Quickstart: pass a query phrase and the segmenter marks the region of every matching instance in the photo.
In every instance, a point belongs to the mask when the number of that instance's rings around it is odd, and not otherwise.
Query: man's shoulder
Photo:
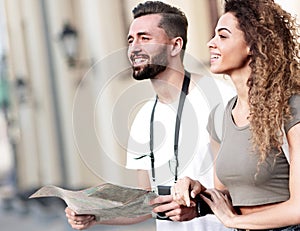
[[[229,99],[236,95],[236,92],[234,87],[231,81],[230,80],[220,79],[216,77],[213,76],[203,75],[192,73],[191,78],[193,86],[192,90],[194,91],[195,89],[200,91],[205,95],[207,99],[211,99],[212,101],[216,101],[215,103],[211,102],[213,105],[218,102],[222,101],[226,105]]]
[[[148,112],[150,109],[151,111],[155,102],[155,97],[152,98],[147,100],[146,100],[142,103],[138,105],[137,105],[135,110],[137,113],[141,113]]]
[[[234,86],[230,80],[220,79],[212,77],[212,78],[215,82],[217,86],[223,97],[226,97],[227,101],[232,98],[232,97],[236,95],[236,91],[234,87]]]
[[[132,123],[135,124],[142,122],[146,120],[149,120],[153,106],[155,102],[155,97],[152,99],[150,99],[145,102],[142,103],[138,105],[137,104],[135,108],[131,110],[131,114],[130,116],[132,120]]]
[[[232,83],[230,79],[224,79],[217,77],[208,75],[204,75],[197,73],[191,73],[191,81],[193,85],[202,85],[202,88],[205,83],[210,83],[215,84],[217,85],[219,89],[225,89],[230,91],[235,92],[233,83]]]

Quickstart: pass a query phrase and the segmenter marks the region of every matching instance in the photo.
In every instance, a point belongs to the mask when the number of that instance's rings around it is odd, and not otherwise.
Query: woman
[[[172,190],[173,197],[180,204],[191,206],[195,204],[190,198],[200,193],[201,198],[209,205],[214,213],[226,226],[240,230],[246,229],[273,230],[300,230],[300,78],[299,63],[300,57],[299,37],[295,19],[272,0],[225,0],[225,12],[219,20],[215,31],[215,35],[208,43],[211,54],[211,69],[213,73],[229,75],[237,89],[237,96],[230,100],[225,110],[221,142],[215,134],[213,121],[209,121],[208,128],[211,135],[212,150],[218,150],[215,166],[215,189],[208,190],[199,182],[186,177],[178,181]],[[285,133],[288,140],[290,164],[282,150]]]

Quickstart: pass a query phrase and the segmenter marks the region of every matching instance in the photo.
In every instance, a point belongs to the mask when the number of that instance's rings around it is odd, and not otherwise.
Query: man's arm
[[[68,222],[71,226],[74,229],[81,230],[86,229],[94,225],[100,224],[107,225],[127,225],[134,224],[145,221],[146,220],[152,217],[151,214],[134,218],[118,218],[110,220],[101,221],[97,221],[96,216],[92,215],[78,215],[72,210],[68,207],[65,210],[66,216],[68,220]]]
[[[138,183],[138,187],[145,190],[150,191],[152,190],[151,185],[150,178],[149,180],[149,175],[147,170],[143,170],[139,169],[140,170],[137,170]]]
[[[127,225],[139,223],[145,221],[153,216],[151,214],[134,218],[119,218],[108,220],[101,221],[101,216],[98,222],[97,220],[98,220],[96,216],[87,214],[88,215],[79,215],[77,214],[72,210],[68,207],[65,210],[66,216],[68,220],[68,222],[74,230],[75,229],[82,230],[98,224],[109,225]],[[148,176],[148,172],[145,170],[138,170],[137,175],[138,173],[138,187],[142,189],[149,190],[150,192],[151,188],[151,184]]]

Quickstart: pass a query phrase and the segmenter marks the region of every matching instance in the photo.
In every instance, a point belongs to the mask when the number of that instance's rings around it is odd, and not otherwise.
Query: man
[[[157,185],[172,185],[178,177],[189,176],[205,181],[209,185],[213,186],[212,160],[208,148],[209,137],[205,128],[211,106],[204,93],[205,89],[197,85],[206,82],[207,78],[193,74],[191,75],[184,70],[183,58],[187,40],[187,32],[188,22],[183,12],[176,8],[161,2],[155,2],[149,1],[138,5],[133,11],[134,19],[130,27],[128,35],[128,56],[133,68],[133,77],[137,80],[150,79],[157,96],[155,101],[147,102],[139,112],[132,125],[128,146],[127,169],[137,169],[139,187],[148,190],[157,190]],[[213,215],[197,218],[198,214],[196,207],[181,207],[172,200],[172,195],[163,195],[153,200],[153,204],[163,204],[156,207],[154,212],[158,214],[157,218],[168,218],[164,220],[157,219],[157,230],[186,230],[194,229],[216,231],[226,229],[216,219]],[[93,216],[78,216],[67,207],[66,213],[72,227],[76,229],[85,229],[97,223]],[[116,219],[100,223],[117,225],[130,224],[141,222],[152,217],[151,214],[142,217],[126,219]],[[210,80],[214,87],[214,80]],[[187,221],[185,222],[173,222],[171,221]],[[216,97],[217,92],[212,96]]]

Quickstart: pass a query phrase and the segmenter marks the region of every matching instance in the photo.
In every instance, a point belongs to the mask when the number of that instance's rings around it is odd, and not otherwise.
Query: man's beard
[[[137,80],[154,79],[158,74],[166,70],[167,64],[168,66],[167,54],[167,50],[165,47],[161,52],[152,58],[152,62],[151,64],[147,64],[141,67],[132,67],[133,69],[133,78]]]

